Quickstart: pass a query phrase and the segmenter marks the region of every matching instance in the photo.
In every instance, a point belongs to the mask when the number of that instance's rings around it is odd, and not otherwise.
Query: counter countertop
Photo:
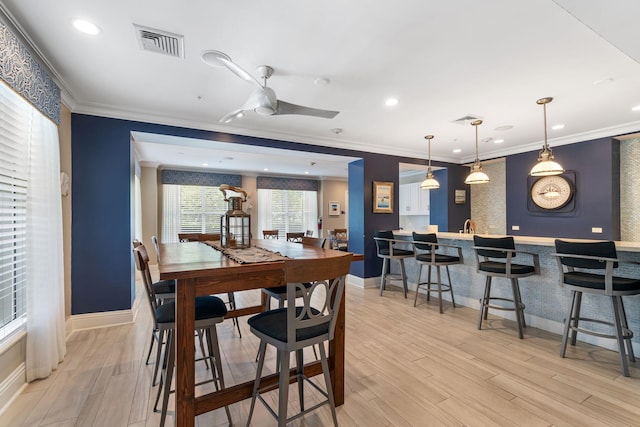
[[[513,236],[516,244],[543,246],[554,246],[555,238],[548,237],[526,236]],[[473,234],[464,233],[442,232],[437,232],[437,237],[441,239],[462,240],[467,240],[471,241],[473,238]],[[620,251],[636,252],[640,252],[640,242],[620,241],[615,241],[616,249]],[[411,237],[413,230],[392,230],[395,236]],[[587,242],[592,241],[596,241],[599,239],[581,239],[565,238],[569,241],[582,241]],[[488,235],[477,233],[479,236],[488,237],[504,237],[501,235]],[[416,232],[423,233],[429,233],[425,230],[416,230]]]

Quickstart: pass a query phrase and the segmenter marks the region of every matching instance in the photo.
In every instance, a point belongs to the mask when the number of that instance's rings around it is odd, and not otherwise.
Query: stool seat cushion
[[[442,254],[435,254],[435,263],[459,263],[461,259],[457,256],[454,256]],[[416,259],[419,261],[429,263],[431,262],[431,253],[423,253],[416,256]]]
[[[154,293],[158,294],[175,293],[175,284],[176,286],[175,280],[162,280],[157,282],[153,283],[153,287]]]
[[[605,290],[605,276],[591,273],[581,272],[566,272],[564,275],[564,283],[571,285],[594,289]],[[613,276],[613,291],[640,291],[640,280],[636,279]]]
[[[506,263],[491,261],[479,262],[479,270],[484,272],[502,274],[506,274]],[[536,269],[532,266],[511,263],[511,273],[517,275],[534,273]]]
[[[413,251],[412,251],[401,249],[394,248],[393,251],[393,256],[413,256]],[[379,255],[390,256],[390,249],[388,248],[380,248],[379,253]]]
[[[209,319],[223,317],[227,314],[227,308],[223,300],[218,297],[212,296],[202,296],[195,299],[195,320]],[[164,304],[156,309],[155,314],[157,323],[173,323],[175,320],[175,303],[174,301]]]
[[[287,342],[287,308],[281,308],[260,313],[248,319],[248,323],[251,328],[263,334],[273,338],[281,342]],[[298,330],[296,336],[296,341],[303,341],[312,338],[328,334],[329,330],[329,322],[324,323],[313,327]],[[296,307],[296,315],[299,316],[303,307]],[[320,314],[318,310],[311,308],[314,315]]]

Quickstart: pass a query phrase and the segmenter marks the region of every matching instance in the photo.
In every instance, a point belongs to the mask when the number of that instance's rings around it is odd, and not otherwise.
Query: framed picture
[[[466,201],[466,190],[455,190],[455,204],[464,204]]]
[[[340,203],[336,201],[330,201],[329,204],[329,209],[328,214],[331,216],[335,216],[340,215]]]
[[[393,198],[394,200],[393,191],[393,182],[387,182],[373,181],[373,213],[393,213]]]

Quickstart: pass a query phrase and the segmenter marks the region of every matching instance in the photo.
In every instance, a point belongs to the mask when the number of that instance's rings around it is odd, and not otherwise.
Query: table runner
[[[257,246],[253,246],[249,248],[242,249],[232,248],[222,248],[220,241],[205,241],[204,243],[221,252],[226,256],[237,262],[242,264],[249,263],[255,263],[279,261],[280,262],[288,258],[278,252],[274,252]]]

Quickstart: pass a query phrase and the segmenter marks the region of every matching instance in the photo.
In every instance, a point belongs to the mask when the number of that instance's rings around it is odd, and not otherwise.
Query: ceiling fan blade
[[[209,65],[215,67],[224,66],[242,79],[261,88],[263,86],[249,73],[233,62],[229,56],[221,52],[213,50],[204,51],[201,56],[202,60]]]
[[[218,121],[221,123],[228,123],[242,116],[244,110],[242,109],[237,109],[227,114]]]
[[[290,114],[303,115],[326,118],[330,119],[335,117],[340,112],[335,111],[312,108],[289,103],[284,101],[278,100],[277,103],[277,109],[274,115],[281,115]]]

